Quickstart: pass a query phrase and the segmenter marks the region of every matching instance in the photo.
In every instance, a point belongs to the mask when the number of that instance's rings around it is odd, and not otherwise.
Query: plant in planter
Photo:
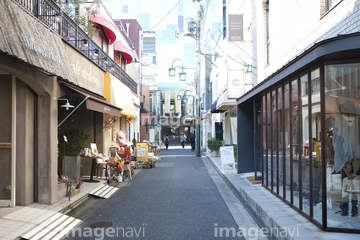
[[[215,138],[209,138],[207,141],[208,147],[210,151],[211,152],[216,156],[217,156],[219,151],[220,147],[224,146],[224,142]]]
[[[74,129],[72,130],[65,130],[64,133],[67,139],[67,142],[61,141],[60,140],[59,149],[65,149],[65,154],[67,156],[76,156],[80,155],[81,150],[87,147],[90,141],[90,134],[83,130],[79,129]],[[65,148],[64,147],[63,143],[64,145],[65,143]]]
[[[62,161],[62,173],[72,179],[80,177],[80,165],[81,161],[80,154],[81,150],[87,147],[90,141],[90,134],[83,130],[77,129],[67,130],[63,132],[66,137],[68,142],[60,141],[59,145],[59,149],[64,149],[64,154]]]

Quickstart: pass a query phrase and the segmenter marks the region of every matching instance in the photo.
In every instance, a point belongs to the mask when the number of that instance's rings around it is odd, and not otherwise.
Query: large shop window
[[[360,220],[357,216],[359,210],[360,190],[360,125],[359,117],[360,111],[360,63],[354,63],[350,64],[325,65],[325,114],[326,146],[325,156],[326,166],[326,183],[328,208],[327,213],[327,223],[329,227],[350,228],[360,229]],[[339,214],[335,212],[342,210]]]
[[[358,213],[360,206],[360,69],[360,63],[324,65],[323,67],[312,68],[296,77],[277,85],[264,93],[262,99],[262,108],[263,122],[262,126],[263,172],[263,183],[266,187],[319,226],[326,225],[326,229],[360,229],[360,220]]]

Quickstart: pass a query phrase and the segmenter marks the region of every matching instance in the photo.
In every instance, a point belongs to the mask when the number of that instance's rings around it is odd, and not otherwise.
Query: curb
[[[271,228],[275,227],[280,229],[281,228],[261,207],[243,190],[241,188],[237,189],[231,182],[217,167],[212,161],[209,156],[205,156],[212,165],[219,175],[234,194],[239,201],[244,207],[250,215],[260,228]],[[266,215],[265,219],[268,219],[271,224],[269,226],[262,220],[265,218],[260,218],[259,214],[256,213],[261,212],[265,213]],[[273,240],[272,236],[267,236],[268,239]]]
[[[59,213],[67,214],[69,212],[85,201],[89,198],[89,193],[86,194],[72,203],[71,203],[60,210]]]

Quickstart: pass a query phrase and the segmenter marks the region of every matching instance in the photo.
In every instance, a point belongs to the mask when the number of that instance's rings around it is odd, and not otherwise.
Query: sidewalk
[[[64,213],[87,198],[89,192],[98,187],[106,182],[105,180],[100,180],[100,182],[92,183],[84,182],[80,193],[72,197],[70,201],[67,197],[60,198],[58,202],[51,205],[47,205],[43,204],[33,203],[28,206],[20,206],[9,208],[0,208],[0,239],[5,240],[15,239],[25,233],[37,226],[44,221],[49,218],[53,216],[57,213]]]
[[[205,155],[218,171],[228,185],[250,213],[256,221],[262,225],[262,227],[272,228],[276,228],[280,231],[286,229],[293,235],[282,239],[312,239],[330,240],[347,239],[351,240],[360,239],[359,234],[352,234],[328,232],[323,231],[312,223],[307,219],[286,204],[259,184],[253,184],[245,178],[254,175],[254,173],[237,174],[237,170],[232,169],[231,165],[224,166],[224,172],[221,169],[220,157],[212,157]]]
[[[252,184],[245,178],[253,175],[253,173],[237,174],[237,170],[228,165],[224,166],[224,171],[221,170],[220,157],[215,157],[205,156],[210,161],[217,170],[220,175],[248,210],[255,220],[261,223],[262,227],[282,229],[294,230],[294,236],[282,239],[319,239],[328,240],[347,239],[351,240],[359,239],[359,234],[351,234],[324,232],[304,217],[291,208],[259,184]],[[65,213],[88,197],[88,193],[107,182],[104,179],[97,183],[92,183],[84,182],[82,190],[79,194],[72,197],[70,201],[65,196],[56,203],[49,205],[34,203],[23,207],[21,206],[9,208],[0,208],[0,239],[9,240],[15,239],[27,232],[57,213]]]

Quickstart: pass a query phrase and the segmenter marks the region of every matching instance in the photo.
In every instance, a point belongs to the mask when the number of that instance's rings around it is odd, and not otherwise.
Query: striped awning
[[[133,54],[131,50],[123,43],[118,41],[119,42],[114,43],[114,51],[118,51],[119,52],[124,53],[124,54],[126,58],[126,64],[128,64],[132,62],[133,58]]]
[[[104,37],[108,39],[110,45],[114,43],[116,39],[116,29],[115,25],[108,20],[105,16],[100,13],[96,13],[95,15],[91,14],[89,14],[89,18],[92,23],[93,21],[93,23],[98,30],[101,30],[101,26],[104,30],[105,37],[104,35]]]

